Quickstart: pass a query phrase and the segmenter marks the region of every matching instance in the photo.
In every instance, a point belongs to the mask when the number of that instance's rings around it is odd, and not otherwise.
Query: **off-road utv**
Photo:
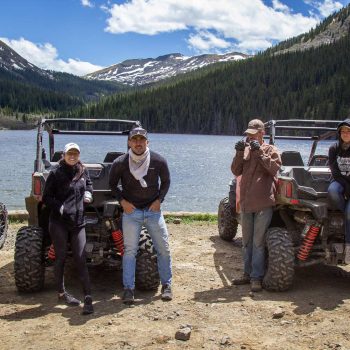
[[[266,290],[283,291],[288,289],[292,286],[294,275],[294,268],[322,263],[330,265],[344,264],[344,223],[343,214],[331,206],[327,198],[327,190],[331,180],[331,174],[328,164],[328,148],[336,138],[336,127],[339,121],[286,120],[272,121],[265,123],[267,135],[270,144],[275,144],[276,139],[294,140],[302,145],[302,140],[312,146],[306,165],[299,151],[285,151],[281,153],[282,165],[278,178],[278,188],[277,203],[270,227],[266,232],[267,268],[263,283]],[[229,197],[224,198],[219,204],[218,215],[218,223],[219,235],[223,240],[230,241],[235,237],[240,218],[236,211],[236,179],[232,179],[230,186]],[[322,152],[316,154],[321,145]]]
[[[2,203],[0,203],[0,250],[3,246],[7,235],[8,223],[8,215],[7,210],[4,204]]]
[[[104,135],[126,136],[133,127],[141,126],[138,121],[103,119],[62,119],[43,119],[38,123],[36,152],[32,177],[32,186],[30,194],[25,200],[27,210],[29,214],[29,226],[23,227],[19,230],[16,237],[14,265],[15,275],[15,282],[18,290],[22,292],[32,292],[41,290],[44,286],[45,268],[51,265],[55,257],[54,247],[51,243],[48,227],[50,211],[41,201],[46,179],[50,171],[57,165],[63,154],[62,150],[55,150],[55,136],[63,134],[68,135],[84,135],[91,138],[95,143],[97,134],[102,143]],[[126,152],[111,150],[100,157],[104,161],[84,164],[93,183],[93,202],[86,206],[86,234],[87,238],[86,253],[88,266],[99,266],[118,269],[122,267],[123,243],[121,228],[122,208],[118,201],[112,197],[108,182],[110,168],[114,159]],[[157,266],[157,259],[150,236],[144,229],[141,233],[137,258],[135,282],[138,289],[149,290],[156,289],[159,285],[159,276]],[[43,137],[48,137],[48,149],[44,148]],[[71,257],[71,250],[67,253]],[[94,140],[90,137],[95,134]]]

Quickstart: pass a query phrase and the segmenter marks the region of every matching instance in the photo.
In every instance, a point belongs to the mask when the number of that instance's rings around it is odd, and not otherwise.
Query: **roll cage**
[[[271,120],[265,123],[264,122],[266,135],[263,137],[269,139],[269,144],[275,145],[276,139],[299,140],[308,140],[313,141],[308,161],[308,165],[310,164],[315,155],[318,143],[320,141],[336,139],[337,133],[337,125],[342,121],[330,120],[312,120],[290,119],[288,120]]]
[[[115,119],[87,119],[65,118],[55,118],[53,119],[43,119],[39,121],[37,132],[37,140],[36,157],[34,165],[34,172],[42,172],[43,168],[43,161],[45,154],[43,147],[43,134],[45,130],[48,134],[49,138],[49,159],[52,160],[55,152],[55,148],[54,135],[59,134],[84,135],[118,135],[116,136],[128,135],[131,129],[137,127],[141,127],[140,121]]]

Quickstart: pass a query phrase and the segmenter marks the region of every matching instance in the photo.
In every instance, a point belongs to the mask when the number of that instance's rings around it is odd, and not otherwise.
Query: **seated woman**
[[[350,265],[350,119],[347,119],[337,125],[338,141],[329,147],[329,164],[333,179],[328,189],[329,199],[333,205],[344,213],[345,239],[345,263]]]

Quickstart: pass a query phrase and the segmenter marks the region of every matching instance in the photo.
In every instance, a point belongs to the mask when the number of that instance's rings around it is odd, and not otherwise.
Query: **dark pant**
[[[350,199],[346,200],[344,196],[344,189],[342,185],[336,181],[333,181],[330,185],[328,189],[328,195],[331,202],[335,207],[344,213],[345,236],[345,240],[346,244],[350,244]]]
[[[58,293],[62,293],[65,291],[64,282],[64,268],[67,252],[68,239],[70,242],[74,260],[77,268],[80,280],[83,286],[84,295],[90,295],[91,293],[90,281],[86,261],[85,251],[86,237],[85,228],[71,228],[59,221],[54,220],[50,220],[49,226],[49,230],[55,251],[55,276],[57,284]]]

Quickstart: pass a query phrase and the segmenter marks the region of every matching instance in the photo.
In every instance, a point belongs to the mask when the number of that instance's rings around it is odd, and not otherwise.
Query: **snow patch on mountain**
[[[138,86],[155,82],[181,74],[187,73],[214,63],[234,61],[245,59],[250,56],[235,52],[221,55],[217,54],[212,54],[189,57],[177,53],[156,57],[158,58],[136,59],[127,60],[98,71],[89,74],[85,76],[88,79],[112,81],[132,86]]]

